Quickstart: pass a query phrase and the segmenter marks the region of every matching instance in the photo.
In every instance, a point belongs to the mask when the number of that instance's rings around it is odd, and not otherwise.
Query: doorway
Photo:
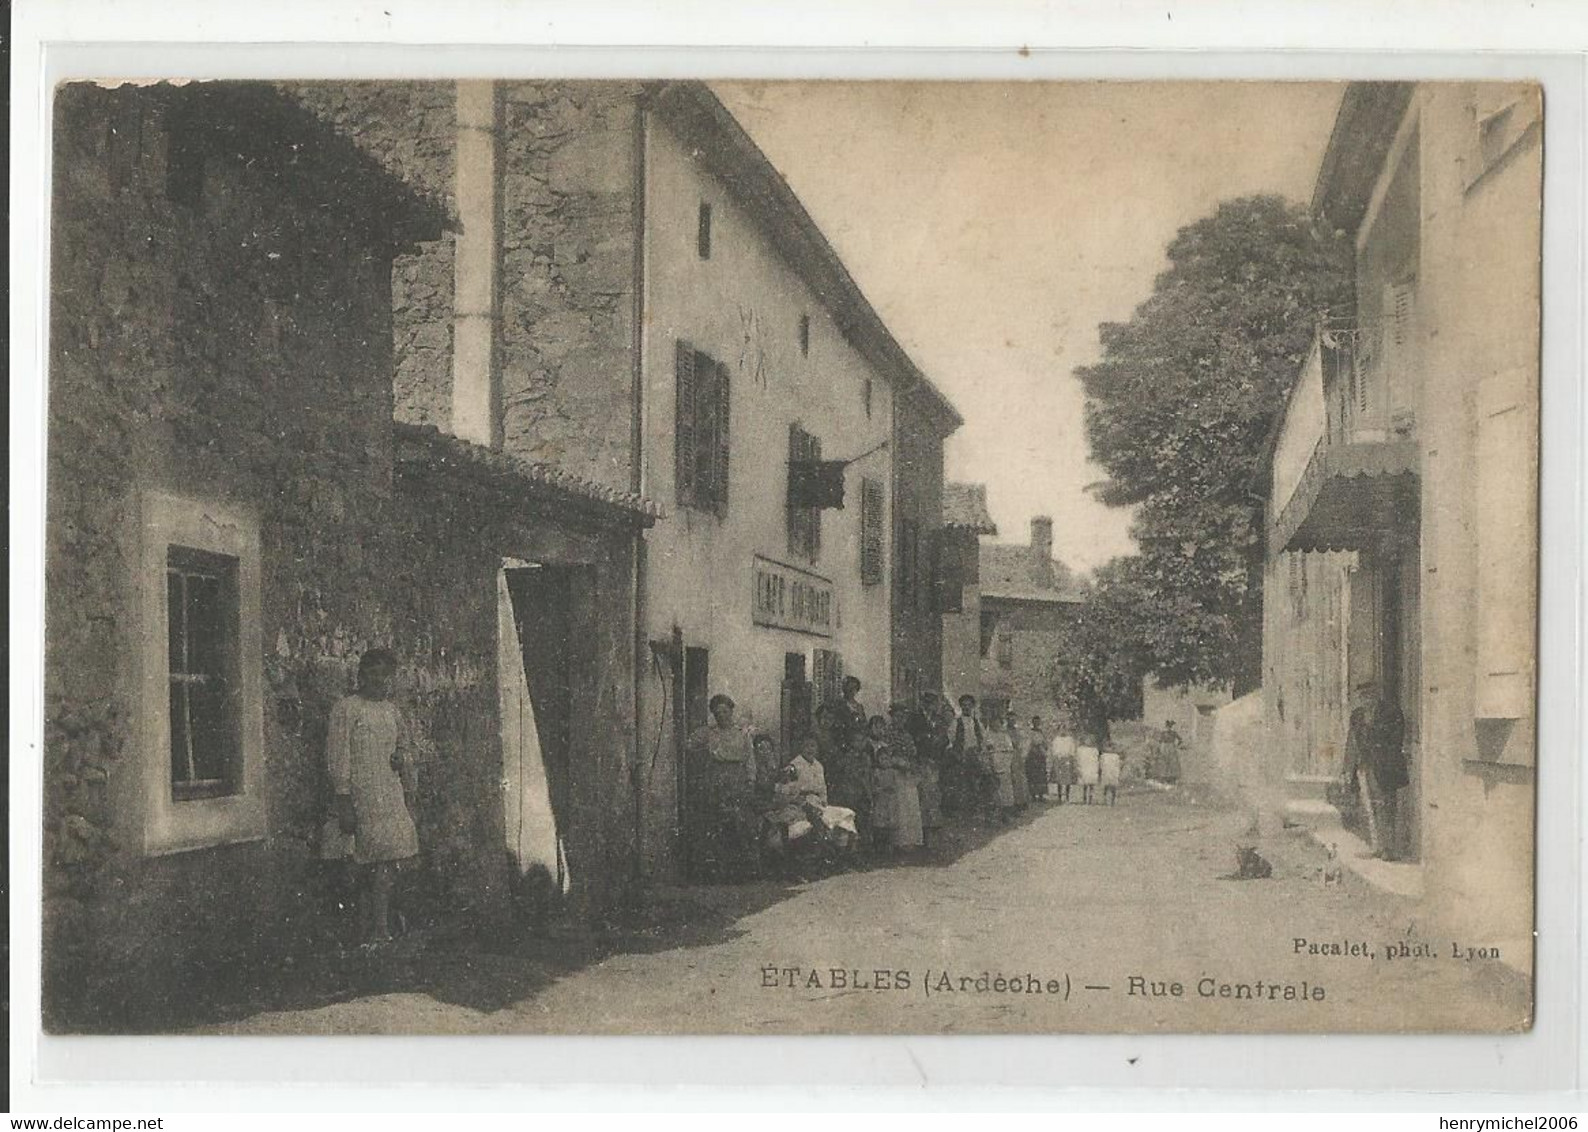
[[[554,877],[559,892],[568,893],[571,884],[567,845],[573,818],[573,700],[581,668],[578,638],[574,632],[574,604],[584,571],[581,567],[543,565],[510,560],[503,565],[501,584],[507,613],[502,628],[503,772],[508,839],[522,876],[538,865]]]

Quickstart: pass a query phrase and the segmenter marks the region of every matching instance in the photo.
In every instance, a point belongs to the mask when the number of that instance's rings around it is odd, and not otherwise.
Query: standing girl
[[[333,795],[333,815],[342,837],[349,839],[352,859],[361,870],[360,899],[366,941],[372,945],[391,941],[391,897],[398,864],[418,855],[418,843],[413,813],[416,795],[415,771],[411,755],[401,740],[402,731],[398,709],[389,697],[397,667],[395,655],[384,649],[371,649],[360,658],[356,694],[341,698],[331,709],[328,731],[327,764]]]

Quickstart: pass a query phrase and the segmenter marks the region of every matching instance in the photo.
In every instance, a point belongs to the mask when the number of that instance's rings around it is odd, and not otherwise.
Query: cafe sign
[[[835,620],[834,598],[831,581],[813,573],[757,556],[754,561],[753,622],[758,625],[829,637],[833,635]]]

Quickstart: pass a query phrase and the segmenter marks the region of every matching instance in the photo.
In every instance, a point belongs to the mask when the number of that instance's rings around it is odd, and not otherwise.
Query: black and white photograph
[[[72,1035],[1525,1033],[1534,1019],[1543,87],[1520,81],[737,81],[666,79],[137,80],[108,75],[50,91],[43,711],[42,1028]]]

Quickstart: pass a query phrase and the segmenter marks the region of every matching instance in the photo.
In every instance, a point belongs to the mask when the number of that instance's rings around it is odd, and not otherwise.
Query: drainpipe
[[[632,235],[634,242],[631,327],[632,402],[631,407],[631,489],[637,497],[644,494],[644,359],[646,300],[645,292],[646,156],[647,113],[642,95],[636,94],[631,192],[633,196]],[[635,529],[633,555],[634,676],[633,693],[634,744],[631,778],[634,830],[633,878],[637,885],[645,875],[644,817],[647,762],[644,756],[644,690],[648,669],[649,650],[646,629],[646,586],[647,542],[644,526]]]

